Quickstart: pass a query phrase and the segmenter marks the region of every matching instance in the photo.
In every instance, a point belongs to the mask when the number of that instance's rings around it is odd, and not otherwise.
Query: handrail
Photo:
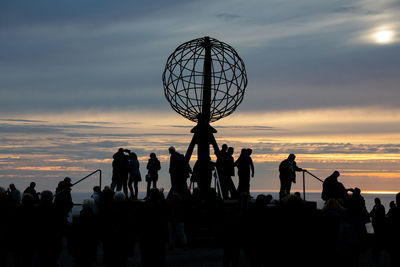
[[[323,183],[324,181],[308,171],[309,170],[305,170],[301,171],[303,172],[303,199],[305,202],[305,173],[307,173],[313,177],[314,178]]]
[[[56,196],[70,188],[71,188],[77,184],[88,178],[98,172],[99,172],[99,185],[101,189],[102,181],[102,171],[99,169],[96,170],[82,178],[81,179],[74,183],[69,187],[65,188],[59,192],[54,195]]]
[[[323,183],[324,181],[313,174],[311,173],[307,170],[303,171],[307,173],[316,179]]]

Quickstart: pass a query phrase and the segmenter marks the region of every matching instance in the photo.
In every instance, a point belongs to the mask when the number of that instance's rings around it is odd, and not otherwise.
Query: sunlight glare
[[[383,30],[375,33],[373,37],[374,37],[375,42],[379,44],[387,44],[392,42],[393,40],[394,35],[393,31],[387,30]]]

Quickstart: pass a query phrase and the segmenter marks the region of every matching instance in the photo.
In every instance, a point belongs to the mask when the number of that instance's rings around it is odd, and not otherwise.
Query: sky
[[[135,151],[140,158],[142,177],[146,174],[145,166],[151,152],[156,152],[162,163],[159,186],[170,188],[168,147],[172,145],[184,154],[192,137],[190,130],[194,124],[173,111],[165,97],[161,77],[168,57],[181,43],[208,35],[232,46],[245,62],[248,84],[242,103],[233,114],[212,124],[219,131],[214,135],[219,145],[225,143],[235,148],[235,159],[243,147],[252,148],[256,175],[250,184],[253,191],[279,191],[278,164],[291,153],[297,154],[296,163],[323,179],[337,169],[342,175],[338,178],[347,187],[358,187],[363,191],[400,192],[400,22],[398,18],[400,3],[394,0],[372,1],[366,0],[344,1],[288,0],[210,1],[107,1],[103,0],[57,1],[49,0],[27,1],[1,0],[0,5],[0,185],[6,188],[13,182],[22,190],[32,181],[36,181],[38,190],[53,189],[67,175],[75,181],[95,170],[101,169],[103,185],[110,183],[112,155],[121,147]],[[321,192],[321,183],[306,174],[306,190]],[[73,189],[77,191],[90,190],[98,181],[98,174]],[[293,190],[302,191],[302,175],[300,172]]]

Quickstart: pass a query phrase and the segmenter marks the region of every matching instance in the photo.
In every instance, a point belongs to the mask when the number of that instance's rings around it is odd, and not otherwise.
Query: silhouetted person
[[[71,193],[71,186],[72,188],[71,180],[69,177],[65,177],[64,180],[59,182],[57,187],[56,190],[55,201],[54,199],[55,206],[57,210],[64,219],[65,224],[66,222],[70,212],[73,206],[73,203]]]
[[[128,193],[128,189],[127,185],[128,179],[128,172],[129,164],[128,157],[125,153],[125,152],[129,153],[129,150],[125,150],[121,147],[113,156],[113,160],[112,164],[113,170],[112,177],[111,190],[121,191],[121,188],[127,197]]]
[[[141,180],[142,182],[139,166],[140,166],[136,153],[132,152],[130,152],[129,157],[129,178],[128,185],[131,195],[131,199],[138,199],[138,184]],[[132,184],[133,182],[133,186],[132,188]],[[133,189],[134,186],[134,191]]]
[[[85,267],[90,266],[96,261],[97,255],[97,248],[99,240],[99,231],[98,222],[96,217],[93,211],[94,201],[93,199],[85,199],[83,202],[82,210],[80,211],[80,215],[74,219],[72,226],[72,235],[71,239],[73,251],[76,261],[76,267]]]
[[[146,194],[146,199],[148,198],[151,187],[152,184],[152,188],[157,188],[158,174],[158,172],[161,168],[160,162],[156,156],[156,154],[155,153],[151,153],[146,167],[148,171],[148,173],[146,176],[147,187]]]
[[[391,258],[391,266],[400,266],[400,253],[399,255],[400,247],[400,210],[399,206],[400,202],[400,193],[397,193],[395,203],[391,205],[391,208],[388,213],[387,224],[387,239],[388,243],[387,245],[387,249]]]
[[[224,199],[235,198],[236,196],[236,189],[231,177],[234,175],[234,161],[232,156],[233,154],[233,149],[231,146],[228,150],[228,146],[225,144],[223,144],[220,152],[217,157],[217,161],[216,164],[218,172],[222,193]]]
[[[234,161],[235,163],[233,156],[234,152],[234,148],[232,147],[228,147],[227,154],[227,162],[226,162],[227,174],[226,178],[227,180],[226,182],[228,190],[229,193],[231,198],[237,198],[237,190],[234,183],[232,179],[232,176],[235,176],[235,169]]]
[[[249,159],[250,166],[251,172],[251,177],[254,177],[254,166],[253,161],[251,157],[252,153],[252,149],[248,148],[247,151],[247,152]]]
[[[149,198],[145,202],[142,208],[140,219],[140,227],[141,231],[139,233],[140,240],[141,262],[143,267],[150,267],[157,266],[162,267],[166,265],[166,250],[168,239],[167,205],[162,191],[154,188],[150,190]]]
[[[168,213],[168,217],[169,239],[169,248],[174,249],[177,239],[179,240],[179,244],[186,249],[187,247],[187,237],[186,237],[184,224],[185,220],[185,208],[184,201],[181,195],[175,192],[174,192],[167,197]]]
[[[226,178],[225,180],[226,173],[225,175],[226,170],[225,169],[227,158],[227,152],[228,146],[225,144],[224,143],[221,147],[221,149],[217,155],[216,165],[220,182],[222,193],[225,199],[228,197],[227,190],[225,183]]]
[[[385,208],[381,203],[381,202],[380,198],[375,198],[374,200],[375,204],[369,214],[371,218],[372,224],[374,231],[374,244],[372,252],[373,256],[373,258],[376,262],[379,253],[382,248],[383,242],[384,242],[384,238],[386,222],[386,215]]]
[[[20,191],[16,188],[14,184],[10,184],[8,189],[7,192],[9,199],[10,203],[13,205],[19,205],[21,202],[21,195]]]
[[[106,211],[113,207],[112,206],[113,201],[115,192],[108,186],[105,186],[103,190],[100,195],[100,213],[102,213],[105,211]]]
[[[238,172],[239,182],[237,192],[240,196],[243,193],[247,194],[249,197],[250,193],[250,178],[251,164],[247,149],[243,148],[239,157],[235,162],[234,165],[238,168]]]
[[[33,257],[36,247],[34,240],[36,239],[36,227],[37,215],[35,210],[33,206],[33,196],[27,193],[22,196],[21,206],[17,208],[16,213],[15,221],[13,222],[15,243],[15,248],[14,260],[15,266],[32,266]]]
[[[31,194],[34,198],[34,202],[36,205],[39,201],[39,197],[35,189],[36,184],[35,182],[31,182],[29,186],[25,189],[23,193],[27,193]]]
[[[184,156],[176,151],[174,147],[169,147],[170,159],[169,171],[171,178],[171,191],[175,191],[184,196],[188,195],[187,181],[186,181],[192,171],[189,164],[186,160]]]
[[[301,172],[299,171],[303,171],[303,169],[298,167],[295,161],[295,156],[294,154],[290,154],[287,159],[283,160],[280,164],[279,166],[280,180],[280,191],[279,193],[280,199],[290,194],[291,186],[292,183],[296,183],[296,171]]]
[[[343,216],[345,209],[336,198],[331,198],[326,201],[322,210],[322,217],[320,222],[321,226],[321,244],[320,244],[323,248],[321,251],[322,255],[321,256],[322,259],[330,259],[325,261],[322,265],[324,266],[331,267],[341,266],[341,262],[342,260],[338,252],[339,249],[337,239],[338,241],[338,233],[340,224],[344,222]]]
[[[240,252],[242,244],[243,230],[243,220],[238,201],[232,205],[234,206],[229,206],[223,210],[223,218],[222,216],[223,227],[221,233],[222,237],[223,255],[223,267],[240,267]]]
[[[348,189],[353,193],[347,197],[344,203],[345,210],[343,220],[340,225],[338,233],[338,243],[341,255],[342,255],[343,259],[341,266],[358,266],[359,262],[359,257],[365,246],[367,236],[366,223],[370,218],[365,206],[365,201],[361,194],[361,190],[357,188],[354,189]]]
[[[340,174],[338,171],[334,171],[331,175],[324,180],[323,184],[323,188],[322,192],[321,197],[324,201],[327,201],[332,198],[337,200],[344,201],[347,197],[347,191],[343,184],[342,183],[338,181],[338,176],[339,178]]]
[[[38,221],[36,230],[38,239],[41,241],[36,243],[37,255],[37,267],[50,267],[57,266],[57,262],[62,248],[63,219],[57,211],[54,205],[53,200],[53,194],[50,190],[46,190],[41,192],[40,197],[40,203],[36,214]]]
[[[116,267],[122,267],[127,265],[128,257],[133,253],[133,249],[135,237],[135,232],[137,228],[133,215],[133,211],[131,207],[132,202],[128,202],[126,196],[123,192],[119,191],[114,194],[111,208],[104,211],[103,216],[103,222],[104,232],[102,236],[103,238],[104,262],[105,266]]]
[[[392,219],[392,217],[396,215],[396,206],[395,201],[390,201],[389,205],[389,209],[386,215],[386,216],[388,220]]]
[[[365,223],[370,222],[370,218],[369,213],[366,208],[365,201],[364,197],[361,194],[361,190],[357,187],[353,189],[348,189],[353,193],[349,196],[348,196],[344,204],[345,208],[349,211],[348,212],[360,219],[363,224],[365,225]]]
[[[0,266],[7,266],[8,254],[11,248],[10,245],[12,237],[12,233],[11,229],[13,216],[12,215],[15,208],[10,206],[9,200],[6,192],[5,188],[0,186],[0,214],[2,214],[2,217],[0,221],[0,229],[8,229],[4,231],[0,237]]]
[[[101,190],[100,186],[94,186],[93,189],[93,195],[92,193],[91,197],[94,201],[93,206],[93,212],[96,216],[100,215],[101,201]]]

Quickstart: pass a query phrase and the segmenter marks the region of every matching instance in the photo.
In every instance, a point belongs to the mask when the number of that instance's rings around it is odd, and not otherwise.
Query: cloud
[[[202,4],[197,1],[149,2],[141,1],[133,3],[126,1],[111,4],[103,0],[95,5],[89,0],[77,3],[42,1],[41,5],[28,2],[3,1],[0,28],[0,49],[4,51],[0,65],[1,76],[0,81],[0,111],[4,114],[9,113],[68,111],[79,109],[123,110],[130,109],[144,109],[165,110],[170,109],[162,91],[161,74],[167,57],[180,43],[201,36],[210,35],[234,46],[245,61],[249,78],[249,83],[244,100],[238,110],[276,110],[312,107],[361,106],[375,104],[395,106],[399,97],[397,71],[400,63],[394,56],[399,46],[373,47],[364,43],[351,43],[377,24],[387,21],[395,22],[393,12],[387,9],[387,4],[372,4],[368,1],[361,1],[351,5],[344,1],[329,3],[308,0],[304,2],[291,4],[285,3],[250,1],[234,4],[224,1]],[[380,14],[370,14],[373,10]]]

